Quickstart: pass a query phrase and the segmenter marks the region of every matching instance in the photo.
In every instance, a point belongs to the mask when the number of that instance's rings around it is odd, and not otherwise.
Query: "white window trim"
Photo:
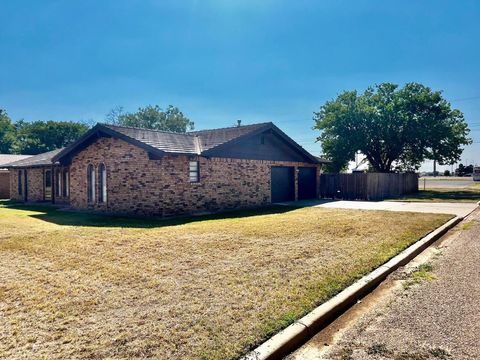
[[[200,181],[200,162],[196,160],[195,161],[191,160],[193,161],[189,161],[189,169],[188,167],[189,173],[189,182],[193,184],[199,183]],[[192,172],[191,167],[192,163],[196,164],[196,170],[193,170]],[[192,173],[196,174],[196,176],[195,180],[192,180]]]
[[[103,163],[99,165],[99,177],[101,177],[101,182],[102,188],[98,190],[101,191],[102,199],[101,203],[103,204],[107,203],[107,169],[105,164]]]

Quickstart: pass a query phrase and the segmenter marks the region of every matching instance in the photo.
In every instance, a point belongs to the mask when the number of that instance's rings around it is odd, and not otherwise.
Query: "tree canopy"
[[[12,152],[12,146],[15,141],[15,128],[11,120],[5,110],[0,109],[0,153],[8,154]]]
[[[455,172],[457,176],[464,176],[468,174],[472,174],[473,172],[474,167],[473,164],[472,164],[465,166],[464,164],[460,163],[458,167],[455,171]]]
[[[442,165],[452,164],[459,160],[464,146],[470,144],[469,130],[461,111],[452,108],[439,91],[432,91],[429,87],[416,83],[408,83],[402,88],[390,83],[385,83],[368,88],[362,95],[354,91],[345,91],[335,99],[327,102],[314,114],[315,128],[322,131],[318,139],[321,143],[324,154],[332,161],[332,170],[337,171],[345,168],[349,161],[353,161],[357,152],[364,154],[375,172],[389,172],[396,169],[409,171],[418,169],[424,160],[435,160]]]
[[[12,147],[13,152],[17,153],[33,155],[57,149],[68,145],[76,140],[88,130],[88,126],[84,124],[80,123],[64,121],[42,121],[26,122],[22,120],[15,123],[16,139]]]
[[[125,126],[129,126],[159,130],[177,132],[183,133],[194,128],[194,123],[189,119],[176,107],[169,105],[166,110],[162,110],[158,105],[146,105],[148,106],[139,108],[136,112],[128,113],[124,113],[122,107],[117,107],[113,109],[107,114],[106,119],[108,123]]]

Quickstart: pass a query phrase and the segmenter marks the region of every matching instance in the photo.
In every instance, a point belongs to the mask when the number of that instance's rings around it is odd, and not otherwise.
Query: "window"
[[[95,169],[93,165],[89,164],[87,168],[87,195],[88,203],[92,205],[95,201]]]
[[[52,198],[52,171],[50,170],[45,170],[44,177],[44,200],[51,200]]]
[[[52,178],[51,174],[52,174],[51,170],[46,170],[45,173],[45,187],[50,188],[51,190],[52,182]]]
[[[23,171],[21,170],[19,170],[18,173],[18,195],[23,195],[23,181],[22,179],[23,175]]]
[[[189,164],[189,176],[190,182],[199,182],[199,162],[197,161],[190,161]]]
[[[69,173],[67,169],[64,169],[63,172],[63,196],[65,197],[69,197]]]
[[[107,199],[107,177],[106,168],[104,164],[102,162],[99,167],[99,202],[104,203],[106,203]]]
[[[62,170],[58,169],[56,171],[56,187],[55,192],[57,197],[61,197],[62,195],[62,180],[61,171]]]

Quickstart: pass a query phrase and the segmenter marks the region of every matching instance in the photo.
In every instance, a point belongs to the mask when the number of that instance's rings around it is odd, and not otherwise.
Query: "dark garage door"
[[[311,199],[316,197],[316,167],[299,167],[298,178],[298,199],[300,200],[307,199]]]
[[[271,194],[272,202],[278,202],[291,201],[295,200],[295,192],[294,171],[294,167],[271,167]]]

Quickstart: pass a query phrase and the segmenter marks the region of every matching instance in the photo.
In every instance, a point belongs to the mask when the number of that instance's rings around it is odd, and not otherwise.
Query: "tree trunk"
[[[436,160],[434,159],[433,167],[434,177],[438,176],[437,175],[436,166]]]

